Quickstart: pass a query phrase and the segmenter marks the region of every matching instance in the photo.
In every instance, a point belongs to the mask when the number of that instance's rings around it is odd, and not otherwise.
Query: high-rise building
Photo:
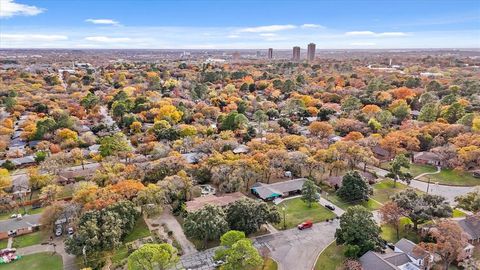
[[[261,56],[261,52],[260,51],[256,51],[256,58],[260,58]]]
[[[268,59],[273,59],[273,48],[269,48],[268,51]]]
[[[240,59],[240,53],[237,51],[235,51],[232,55],[233,62],[234,61],[239,61]]]
[[[315,58],[316,44],[312,43],[310,43],[309,45],[308,43],[307,56],[308,61],[313,61]]]
[[[293,53],[292,60],[295,61],[299,61],[300,59],[300,47],[296,46],[294,47],[293,48]]]

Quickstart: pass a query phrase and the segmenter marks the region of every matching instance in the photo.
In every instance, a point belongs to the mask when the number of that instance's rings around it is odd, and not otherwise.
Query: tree
[[[455,202],[457,202],[457,207],[476,213],[480,211],[480,189],[476,190],[460,196],[455,197]]]
[[[58,185],[53,184],[49,184],[41,189],[40,198],[46,202],[47,204],[52,202],[53,201],[57,200],[57,199],[59,195],[63,190],[63,187]]]
[[[396,184],[398,180],[403,180],[409,183],[411,178],[411,174],[407,172],[405,172],[401,169],[406,169],[410,168],[410,160],[404,155],[402,154],[398,154],[392,162],[390,166],[389,172],[386,176],[394,179],[394,189],[396,186]]]
[[[222,236],[221,241],[222,246],[216,251],[214,256],[215,260],[222,260],[226,262],[221,269],[230,270],[255,269],[263,264],[263,260],[258,251],[253,245],[251,240],[245,238],[245,235],[240,232],[236,231],[229,231]]]
[[[139,191],[135,199],[138,205],[142,206],[142,210],[143,212],[143,208],[147,206],[152,205],[154,209],[149,209],[156,213],[160,212],[162,206],[165,202],[165,195],[163,190],[158,186],[154,184],[148,184],[145,188],[145,189]]]
[[[419,229],[418,228],[418,224],[428,221],[435,217],[441,218],[442,217],[450,217],[452,214],[452,209],[449,204],[444,197],[436,195],[427,194],[423,194],[419,195],[414,189],[408,189],[395,194],[392,199],[399,207],[403,209],[406,217],[410,218],[414,225],[415,230]]]
[[[55,222],[59,219],[65,210],[66,206],[67,205],[63,202],[55,202],[50,205],[46,207],[44,211],[42,213],[40,219],[40,224],[42,224],[41,229],[49,234],[53,231],[55,226]]]
[[[379,235],[381,230],[373,218],[373,214],[362,206],[353,206],[348,208],[346,212],[340,217],[340,228],[336,230],[335,236],[338,244],[343,244],[357,246],[360,248],[357,256],[361,256],[369,250],[373,250],[381,246],[382,241]]]
[[[177,250],[171,245],[166,243],[161,244],[145,244],[128,256],[128,261],[127,265],[129,270],[137,270],[141,269],[146,270],[152,270],[156,269],[163,270],[169,269],[174,266],[176,262],[178,262]]]
[[[451,104],[446,110],[441,113],[441,116],[450,123],[452,124],[457,122],[458,120],[462,118],[465,113],[465,109],[463,105],[459,102],[454,102],[456,103]]]
[[[447,220],[443,220],[438,223],[435,227],[430,230],[430,236],[434,239],[435,243],[427,243],[423,242],[419,243],[418,247],[424,249],[437,255],[442,259],[443,263],[443,269],[448,270],[451,263],[456,260],[461,262],[466,256],[464,249],[468,243],[468,239],[466,235],[463,230],[456,222]]]
[[[126,154],[132,150],[132,148],[128,142],[126,137],[121,133],[120,132],[110,136],[106,136],[100,139],[100,145],[99,150],[101,155],[104,157],[112,155]],[[127,155],[125,155],[126,160],[127,159]]]
[[[405,214],[404,215],[404,210],[398,206],[395,202],[387,202],[387,203],[383,205],[380,209],[380,215],[383,223],[386,224],[390,225],[394,227],[396,231],[396,236],[398,241],[400,239],[399,234],[400,221],[401,219]]]
[[[226,216],[224,211],[220,207],[208,204],[201,209],[187,215],[184,225],[185,234],[190,237],[204,241],[204,248],[209,240],[213,240],[217,239],[224,233],[228,230],[228,224],[226,220]]]
[[[44,187],[52,183],[53,181],[53,176],[49,174],[40,174],[38,168],[35,167],[28,169],[29,185],[29,186],[32,190],[39,190]],[[32,192],[30,197],[31,197],[33,192]]]
[[[333,134],[334,131],[333,126],[326,122],[313,121],[309,126],[309,130],[312,135],[322,137],[320,138],[325,138]]]
[[[311,208],[313,202],[317,201],[318,199],[317,195],[318,193],[318,189],[314,182],[310,180],[306,179],[302,187],[302,200],[306,203],[308,204],[309,208]]]
[[[409,106],[405,100],[401,99],[393,101],[389,108],[390,112],[401,122],[402,121],[407,117],[408,117],[411,111],[410,107]]]
[[[0,169],[0,194],[4,192],[4,189],[9,188],[12,184],[12,180],[10,175],[7,169],[1,168]]]
[[[342,187],[337,191],[337,195],[344,200],[348,202],[366,201],[369,197],[370,192],[370,188],[367,183],[358,171],[351,171],[346,173],[343,177],[342,182]]]
[[[437,118],[439,113],[439,109],[437,104],[435,103],[430,103],[426,104],[421,108],[418,120],[426,122],[432,122],[436,121]]]
[[[275,206],[272,206],[264,202],[253,200],[248,198],[240,200],[234,202],[229,205],[226,211],[226,219],[230,228],[234,230],[242,231],[248,235],[257,231],[260,229],[261,225],[268,223],[276,223],[280,222],[280,215],[278,211]]]

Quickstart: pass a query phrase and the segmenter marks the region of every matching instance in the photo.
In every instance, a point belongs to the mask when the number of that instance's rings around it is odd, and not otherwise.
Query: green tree
[[[442,88],[441,84],[437,81],[435,80],[433,80],[429,82],[426,86],[426,90],[427,92],[434,91],[440,91]]]
[[[379,226],[377,225],[372,213],[362,206],[353,206],[348,208],[346,212],[340,217],[340,228],[336,230],[335,236],[336,238],[337,244],[344,244],[358,247],[359,249],[356,256],[360,256],[370,250],[373,250],[381,246],[382,241],[379,235],[381,231]],[[351,256],[354,254],[348,254]]]
[[[165,243],[161,244],[145,244],[128,256],[128,270],[152,270],[156,269],[163,270],[169,269],[174,266],[176,262],[178,262],[177,250],[170,244]]]
[[[264,202],[251,199],[243,199],[234,202],[229,205],[226,211],[226,219],[231,229],[242,231],[248,234],[254,233],[260,229],[261,225],[268,223],[276,223],[280,222],[280,215],[278,211],[275,206],[270,205]]]
[[[133,150],[132,149],[132,148],[128,142],[127,139],[123,133],[119,132],[111,136],[106,136],[100,139],[100,145],[99,149],[100,153],[103,157],[114,155],[125,154]],[[127,157],[126,154],[125,157]]]
[[[436,121],[437,117],[439,113],[439,109],[437,104],[435,103],[430,103],[426,104],[421,108],[418,120],[426,122],[432,122]]]
[[[458,196],[454,199],[457,203],[457,207],[476,213],[480,211],[480,190],[478,189],[476,190],[468,193],[464,195]]]
[[[396,186],[396,184],[398,180],[402,180],[407,182],[408,183],[409,183],[411,178],[411,174],[407,172],[404,172],[405,169],[409,169],[410,167],[410,161],[404,154],[400,154],[395,157],[390,166],[389,173],[385,176],[392,178],[394,181],[394,189]]]
[[[302,200],[306,203],[307,203],[309,208],[311,208],[313,202],[317,201],[318,199],[317,195],[318,193],[318,189],[314,182],[310,180],[307,179],[304,183],[302,187]]]
[[[185,234],[189,237],[200,240],[203,240],[204,248],[209,240],[214,240],[220,238],[220,236],[228,230],[228,224],[226,220],[226,215],[222,208],[212,205],[208,204],[201,209],[187,215],[184,225]]]
[[[342,100],[341,104],[342,110],[348,113],[349,112],[355,111],[360,109],[362,106],[362,105],[361,101],[357,98],[353,96],[350,96],[343,100]]]
[[[442,113],[442,117],[446,119],[448,122],[452,124],[455,123],[464,116],[465,112],[465,109],[463,105],[458,102],[456,102],[451,105],[443,112]]]
[[[236,231],[229,231],[223,235],[221,239],[222,245],[215,253],[214,259],[218,260],[222,260],[226,262],[222,267],[222,269],[227,270],[232,270],[255,269],[263,264],[263,260],[258,251],[253,245],[251,240],[245,238],[245,235],[240,232]]]
[[[87,111],[89,111],[99,103],[99,98],[94,94],[90,92],[80,101],[80,105],[84,107]]]
[[[390,109],[391,113],[401,122],[402,121],[410,115],[411,110],[409,106],[406,102],[405,100],[401,99],[402,100],[397,100],[394,102],[392,104],[389,109]]]
[[[426,194],[419,195],[414,189],[408,189],[395,194],[392,199],[398,206],[404,210],[405,216],[409,218],[413,223],[415,230],[418,230],[418,225],[427,221],[435,217],[439,218],[446,217],[450,217],[452,214],[452,209],[449,204],[444,197],[436,195]]]
[[[368,200],[370,192],[370,188],[367,183],[358,171],[351,171],[346,173],[343,177],[342,182],[342,187],[337,191],[337,195],[345,201],[350,202],[364,201]]]

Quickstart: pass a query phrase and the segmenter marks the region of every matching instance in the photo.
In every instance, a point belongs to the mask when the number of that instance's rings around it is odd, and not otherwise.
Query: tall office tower
[[[296,46],[294,47],[293,48],[293,55],[292,60],[295,61],[299,61],[300,59],[300,47]]]
[[[273,48],[269,48],[268,51],[268,59],[273,59]]]
[[[261,56],[261,52],[260,51],[256,51],[256,58],[260,58]]]
[[[314,43],[310,43],[309,45],[308,43],[307,56],[308,61],[313,61],[315,59],[315,55],[316,45]]]

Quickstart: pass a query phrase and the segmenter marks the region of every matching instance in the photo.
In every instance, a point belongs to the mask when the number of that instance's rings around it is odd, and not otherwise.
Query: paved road
[[[259,249],[264,249],[266,248],[270,250],[270,256],[278,262],[279,270],[310,270],[314,265],[318,254],[334,240],[335,229],[340,225],[337,219],[336,221],[318,223],[314,224],[312,228],[301,231],[295,228],[254,238],[254,245]],[[214,269],[212,258],[215,252],[216,248],[212,248],[204,251],[182,256],[181,261],[177,269],[183,269],[181,268],[200,270],[207,270]]]

